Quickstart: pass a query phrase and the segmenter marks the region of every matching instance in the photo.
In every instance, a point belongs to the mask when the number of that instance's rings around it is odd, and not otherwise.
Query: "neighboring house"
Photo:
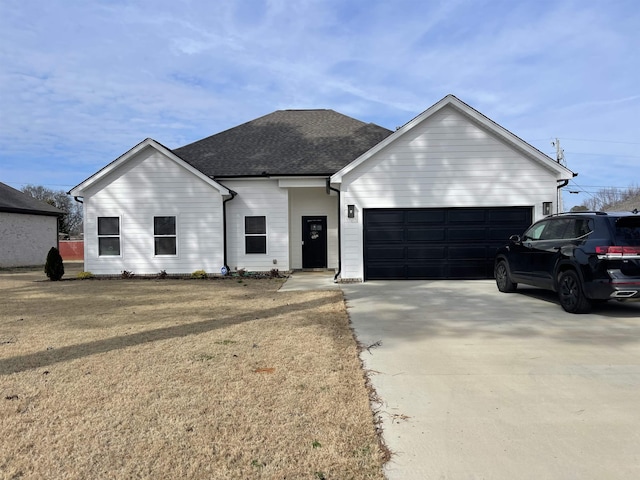
[[[226,264],[231,270],[259,271],[322,268],[334,269],[342,280],[426,278],[490,278],[495,248],[513,233],[519,233],[534,220],[559,209],[559,189],[575,174],[450,94],[395,132],[350,118],[330,110],[294,110],[278,111],[173,151],[148,138],[69,192],[84,201],[85,237],[85,269],[96,274],[116,274],[124,270],[142,274],[191,272],[200,268],[215,274]]]
[[[44,264],[50,247],[58,247],[58,219],[64,212],[44,202],[40,201],[5,184],[0,183],[0,267],[34,266]]]

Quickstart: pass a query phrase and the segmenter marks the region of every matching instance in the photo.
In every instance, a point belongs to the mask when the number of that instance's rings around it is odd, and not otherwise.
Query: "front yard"
[[[341,292],[276,292],[283,280],[220,279],[216,280],[81,280],[49,282],[42,272],[4,272],[0,272],[0,478],[175,478],[382,479],[383,453],[379,445],[364,378]]]

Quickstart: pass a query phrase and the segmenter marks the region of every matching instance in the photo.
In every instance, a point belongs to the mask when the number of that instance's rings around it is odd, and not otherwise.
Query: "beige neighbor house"
[[[85,236],[85,269],[97,274],[117,274],[124,270],[142,274],[189,273],[198,269],[219,274],[223,269],[257,271],[307,269],[332,269],[339,280],[458,278],[491,278],[495,248],[513,233],[520,233],[533,221],[558,209],[559,190],[575,174],[454,96],[448,95],[395,132],[327,110],[290,110],[278,111],[172,151],[151,138],[145,140],[69,191],[84,202]]]
[[[48,204],[35,199],[3,183],[0,183],[0,268],[43,265],[46,260],[47,254],[51,247],[58,247],[58,218],[65,213]]]

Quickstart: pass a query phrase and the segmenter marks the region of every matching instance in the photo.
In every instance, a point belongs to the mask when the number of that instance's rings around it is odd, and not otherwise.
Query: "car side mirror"
[[[509,237],[509,241],[512,243],[519,244],[522,242],[521,237],[518,235],[513,235]]]

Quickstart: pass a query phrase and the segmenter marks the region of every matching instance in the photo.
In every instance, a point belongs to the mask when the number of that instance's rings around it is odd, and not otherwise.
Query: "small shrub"
[[[238,270],[237,268],[237,272],[238,276],[244,276],[246,274],[246,270],[243,268],[239,268]]]
[[[134,277],[135,274],[133,272],[125,270],[124,269],[121,273],[121,278],[125,279],[129,279]]]
[[[208,276],[205,270],[197,270],[193,272],[192,271],[191,278],[198,279],[206,279]]]
[[[64,269],[63,260],[57,248],[52,246],[47,255],[46,262],[44,267],[44,271],[49,279],[52,281],[59,281],[63,277],[64,273]]]
[[[161,279],[165,279],[167,278],[167,274],[166,270],[162,270],[157,274],[157,278]]]
[[[83,272],[79,272],[76,277],[79,279],[83,280],[86,279],[90,279],[94,278],[94,275],[89,271],[81,271]]]
[[[273,278],[279,278],[280,276],[279,270],[277,268],[273,268],[270,272],[270,277]]]

